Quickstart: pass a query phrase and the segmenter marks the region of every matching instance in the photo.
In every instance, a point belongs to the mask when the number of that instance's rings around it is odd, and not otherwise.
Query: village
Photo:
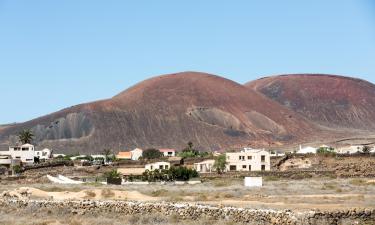
[[[359,156],[371,157],[375,152],[375,147],[368,145],[350,145],[334,148],[327,145],[321,145],[317,147],[299,145],[295,150],[289,151],[258,149],[246,147],[238,151],[205,152],[196,150],[191,142],[187,143],[187,147],[179,151],[174,149],[166,148],[157,149],[153,148],[146,149],[136,148],[132,150],[115,152],[108,149],[100,153],[87,155],[55,153],[52,149],[45,148],[39,149],[31,143],[33,139],[33,135],[30,130],[25,130],[19,133],[20,144],[13,146],[9,146],[9,149],[5,151],[0,151],[0,171],[3,177],[21,177],[22,172],[36,168],[45,168],[47,171],[51,166],[60,165],[71,165],[77,167],[93,167],[100,166],[111,168],[112,174],[106,177],[103,182],[112,182],[112,184],[121,184],[138,181],[161,181],[165,180],[169,181],[182,180],[184,181],[201,176],[213,176],[227,173],[234,174],[241,174],[244,178],[248,171],[250,176],[252,172],[260,172],[261,177],[263,175],[267,176],[267,172],[277,171],[296,170],[302,171],[307,170],[310,172],[314,171],[313,166],[312,158],[320,155],[334,157],[340,156],[348,158]],[[150,179],[150,176],[144,177],[145,174],[155,172],[159,173],[163,172],[166,173],[175,168],[186,169],[188,175],[184,177],[175,177],[171,178],[167,176],[162,176],[156,179]],[[74,183],[77,181],[71,180],[60,180],[51,178],[51,182],[70,183]],[[253,184],[245,181],[246,185],[252,186]],[[255,178],[255,185],[259,185]]]

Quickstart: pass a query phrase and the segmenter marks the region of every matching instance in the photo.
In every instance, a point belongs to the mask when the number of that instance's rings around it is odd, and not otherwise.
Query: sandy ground
[[[22,199],[28,198],[29,199],[35,199],[56,200],[60,201],[65,200],[83,200],[87,199],[100,200],[120,200],[141,201],[150,202],[159,200],[159,198],[145,195],[137,191],[126,191],[106,189],[95,189],[83,190],[76,192],[69,191],[51,192],[31,187],[22,187],[17,189],[6,192],[2,192],[10,196]]]

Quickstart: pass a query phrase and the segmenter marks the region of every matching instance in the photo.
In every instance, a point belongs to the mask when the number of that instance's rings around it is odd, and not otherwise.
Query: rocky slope
[[[142,82],[110,99],[76,106],[24,123],[14,125],[0,130],[0,138],[5,144],[8,140],[12,142],[16,141],[14,134],[25,128],[31,128],[37,136],[36,142],[42,147],[51,147],[59,151],[72,152],[99,152],[106,148],[111,148],[117,150],[138,147],[171,147],[179,149],[185,146],[187,142],[191,141],[200,148],[213,150],[236,146],[280,144],[293,142],[309,136],[317,130],[304,119],[292,111],[278,104],[264,96],[239,84],[221,77],[203,73],[191,72],[186,72],[156,77]]]
[[[299,114],[309,120],[317,124],[331,128],[340,129],[352,129],[367,130],[371,131],[375,130],[375,85],[366,81],[358,79],[333,75],[311,74],[296,74],[294,75],[285,75],[269,77],[264,78],[247,83],[245,86],[262,94]]]

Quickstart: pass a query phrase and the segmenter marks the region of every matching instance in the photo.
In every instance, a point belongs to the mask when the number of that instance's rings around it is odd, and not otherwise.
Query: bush
[[[155,149],[147,149],[143,151],[142,158],[145,159],[153,159],[162,158],[163,156],[163,152],[162,154],[159,150]]]
[[[14,165],[12,168],[14,172],[14,173],[18,174],[22,172],[22,169],[20,165]]]
[[[159,170],[157,169],[153,171],[150,171],[146,170],[142,175],[140,180],[152,182],[159,181],[176,181],[174,180],[182,181],[186,181],[192,178],[199,177],[199,175],[197,171],[196,170],[184,167],[171,167],[170,169],[166,170]]]

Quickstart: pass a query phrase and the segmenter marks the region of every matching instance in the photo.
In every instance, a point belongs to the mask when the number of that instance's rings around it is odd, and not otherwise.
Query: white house
[[[40,151],[35,151],[35,157],[39,158],[41,160],[47,160],[51,158],[52,158],[52,151],[50,149],[46,148]]]
[[[352,145],[350,146],[346,146],[337,148],[335,151],[337,154],[353,154],[357,153],[362,152],[363,148],[363,146],[361,145]]]
[[[198,163],[194,163],[194,168],[197,172],[202,173],[209,173],[215,171],[214,167],[213,166],[215,162],[215,160],[206,160]]]
[[[280,157],[285,156],[285,153],[275,150],[271,150],[270,153],[270,157]]]
[[[143,151],[143,150],[139,148],[135,148],[134,150],[130,151],[131,153],[131,160],[139,160],[140,157],[142,157]]]
[[[229,171],[269,171],[270,169],[270,153],[267,151],[263,149],[258,149],[244,148],[244,150],[240,152],[226,153],[226,170]]]
[[[165,169],[166,170],[170,169],[171,165],[169,162],[156,162],[154,163],[146,164],[145,167],[146,170],[153,171],[156,169],[163,170]]]
[[[317,152],[317,148],[311,147],[312,146],[302,147],[302,145],[300,145],[299,148],[299,150],[295,153],[300,154],[316,154]]]
[[[163,153],[164,157],[173,157],[177,154],[176,153],[175,149],[159,149],[160,152]]]
[[[34,159],[35,153],[34,145],[28,144],[23,144],[25,145],[17,146],[10,146],[8,151],[4,151],[0,152],[1,155],[8,155],[12,157],[12,159],[19,159],[23,163],[31,164],[34,163]]]

